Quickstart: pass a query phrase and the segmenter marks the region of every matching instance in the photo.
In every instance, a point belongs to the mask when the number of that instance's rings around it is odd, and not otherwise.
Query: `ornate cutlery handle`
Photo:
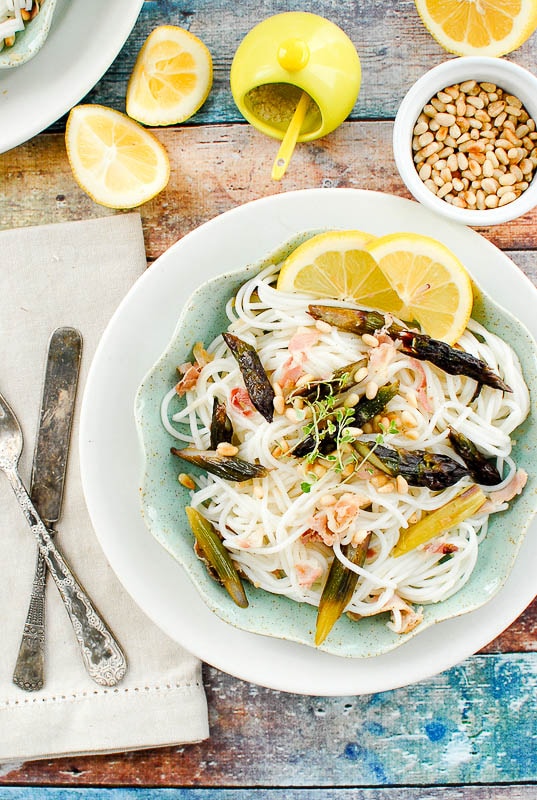
[[[40,550],[59,591],[74,629],[81,651],[85,667],[91,678],[100,685],[112,686],[116,684],[124,677],[127,667],[126,659],[118,643],[68,565],[60,551],[53,542],[38,514],[18,474],[16,469],[5,469],[6,473],[29,525],[38,542]]]
[[[36,691],[43,687],[44,679],[45,610],[46,562],[40,550],[38,550],[30,601],[13,676],[14,683],[26,691]]]

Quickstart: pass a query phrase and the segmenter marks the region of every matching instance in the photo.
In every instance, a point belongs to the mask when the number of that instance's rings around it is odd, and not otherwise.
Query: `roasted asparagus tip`
[[[358,574],[344,565],[338,558],[334,557],[320,600],[316,625],[315,644],[319,645],[323,642],[351,600],[358,581]],[[348,560],[354,564],[361,567],[365,562],[371,538],[370,532],[361,543],[356,546],[349,544],[343,547],[342,551]]]
[[[499,484],[502,479],[500,474],[492,462],[486,459],[485,457],[469,439],[461,433],[450,427],[448,437],[454,450],[464,461],[469,471],[472,478],[476,483],[489,486],[493,486]]]
[[[197,543],[209,568],[213,570],[232,599],[239,607],[245,608],[249,605],[242,582],[229,554],[211,523],[206,519],[195,509],[188,506],[185,510],[191,528]]]
[[[398,557],[433,539],[476,513],[486,500],[486,496],[477,485],[472,485],[443,506],[426,515],[418,522],[401,531],[399,539],[392,552],[393,557]]]
[[[264,477],[267,473],[267,469],[262,465],[248,462],[235,456],[224,456],[213,450],[202,451],[189,447],[182,449],[171,447],[169,452],[184,460],[197,465],[210,473],[227,480],[239,482],[253,478]]]
[[[229,333],[221,334],[238,363],[248,395],[254,406],[268,422],[273,422],[273,410],[274,390],[255,349],[252,345]]]
[[[342,330],[356,334],[373,333],[381,328],[385,325],[385,318],[382,313],[373,311],[369,312],[358,309],[350,309],[341,307],[327,306],[313,304],[308,306],[308,312],[315,320],[321,320]]]
[[[326,638],[341,615],[338,603],[327,603],[320,609],[317,617],[316,626],[315,637],[314,641],[316,646],[320,645]]]

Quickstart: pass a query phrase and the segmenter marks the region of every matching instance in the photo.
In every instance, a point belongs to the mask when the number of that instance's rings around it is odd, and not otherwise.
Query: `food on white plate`
[[[529,394],[517,356],[508,344],[471,318],[454,346],[433,338],[410,321],[345,301],[277,290],[281,264],[273,264],[245,283],[226,307],[230,326],[211,342],[195,344],[191,361],[178,366],[179,380],[162,399],[162,422],[173,437],[181,483],[192,490],[187,513],[195,539],[195,551],[240,607],[248,603],[242,582],[318,607],[316,644],[321,644],[344,612],[353,620],[384,613],[389,628],[401,635],[419,626],[425,605],[445,601],[467,583],[475,566],[491,515],[504,511],[528,479],[511,457],[513,432],[529,414]]]
[[[0,51],[4,46],[9,47],[15,43],[16,34],[24,30],[26,24],[34,18],[39,13],[40,7],[47,0],[0,0]]]

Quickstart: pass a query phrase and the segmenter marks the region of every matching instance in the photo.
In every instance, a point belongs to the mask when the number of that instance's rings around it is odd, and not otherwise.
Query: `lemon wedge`
[[[212,60],[209,50],[200,39],[188,31],[177,26],[163,25],[154,29],[147,38],[140,51],[127,87],[126,104],[127,114],[141,123],[152,126],[162,126],[180,123],[192,116],[204,103],[212,86],[213,75]]]
[[[167,152],[154,135],[123,114],[115,110],[95,104],[74,106],[69,115],[65,135],[67,154],[75,180],[86,193],[97,203],[113,208],[131,208],[141,205],[159,193],[168,184],[170,168]]]
[[[285,261],[281,269],[276,288],[282,291],[304,293],[319,297],[346,300],[380,310],[396,313],[403,305],[373,258],[365,248],[370,243],[374,242],[375,236],[358,230],[330,231],[316,235],[296,248]]]
[[[415,0],[415,5],[425,26],[442,47],[448,51],[462,56],[469,55],[500,56],[510,52],[521,46],[537,28],[537,0]]]
[[[473,303],[472,285],[466,269],[456,256],[442,243],[428,236],[405,232],[386,235],[367,244],[366,249],[374,259],[404,306],[395,313],[404,320],[417,320],[424,333],[453,345],[465,329],[471,314]]]

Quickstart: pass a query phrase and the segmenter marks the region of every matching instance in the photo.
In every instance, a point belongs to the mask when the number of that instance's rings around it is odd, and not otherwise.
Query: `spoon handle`
[[[310,101],[310,97],[307,92],[303,92],[285,134],[273,165],[271,177],[274,180],[280,180],[286,172],[288,165],[295,148],[297,140],[309,106]]]
[[[116,684],[124,677],[127,667],[126,659],[118,643],[53,541],[38,514],[20,478],[16,469],[6,469],[5,471],[27,521],[38,543],[39,549],[57,586],[72,624],[79,645],[86,670],[92,679],[100,685],[111,686]]]

